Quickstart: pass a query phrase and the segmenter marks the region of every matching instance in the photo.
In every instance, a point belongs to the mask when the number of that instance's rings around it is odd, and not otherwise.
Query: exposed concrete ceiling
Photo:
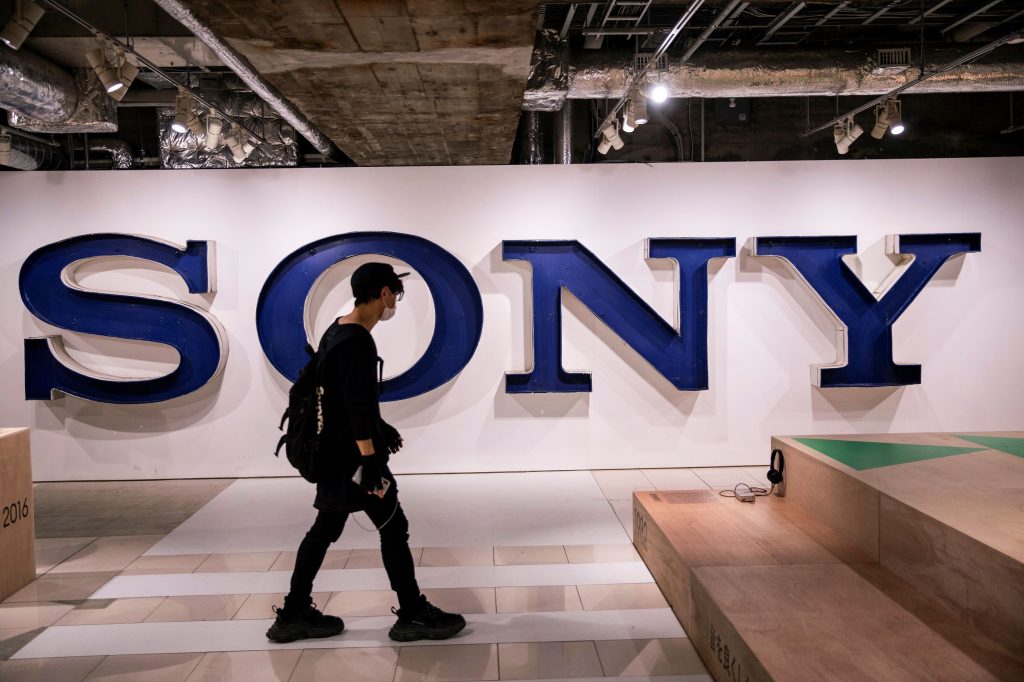
[[[529,68],[536,27],[536,0],[190,0],[185,3],[243,55],[360,166],[502,164],[509,162]]]
[[[536,76],[557,76],[560,99],[581,97],[599,103],[622,94],[616,84],[632,67],[634,50],[652,50],[679,17],[686,0],[657,0],[649,7],[630,6],[646,16],[631,39],[604,20],[609,4],[498,0],[178,0],[241,54],[318,128],[359,165],[509,164],[524,101],[537,93]],[[743,4],[700,49],[691,66],[715,65],[743,87],[762,82],[799,47],[808,68],[834,68],[854,51],[868,64],[876,47],[915,47],[922,34],[914,22],[922,9],[918,3],[894,4],[889,0],[793,2],[789,0],[751,0]],[[160,66],[179,72],[211,69],[214,80],[227,68],[204,43],[151,0],[61,0],[110,35],[131,35],[138,50]],[[965,0],[948,4],[930,0],[927,55],[934,60],[951,43],[978,41],[1022,24],[1018,5],[1008,2],[991,6],[990,0]],[[89,33],[49,11],[26,45],[62,67],[85,67],[84,53],[96,44]],[[677,42],[677,57],[728,4],[728,0],[708,0]],[[173,106],[173,98],[143,87],[129,93],[122,106]],[[999,57],[1015,65],[1012,84],[998,84],[997,90],[1020,90],[1020,46],[1005,48]],[[531,59],[550,54],[562,60],[559,72],[546,73],[541,62],[531,80]],[[766,50],[752,73],[740,73],[735,62],[754,50]],[[582,138],[593,136],[591,115],[575,117]],[[557,55],[546,48],[535,51],[549,33],[560,36]],[[609,31],[598,50],[591,44],[594,31]],[[0,19],[13,11],[13,0],[0,0]],[[677,94],[688,97],[717,96],[682,87]],[[169,85],[144,73],[139,79],[161,89]],[[981,9],[977,19],[950,30]],[[769,90],[767,97],[792,93]],[[837,94],[852,92],[849,88],[833,88]],[[695,79],[683,73],[687,86]],[[663,76],[676,73],[663,66]],[[718,96],[744,96],[733,91]],[[549,111],[531,104],[525,108]]]

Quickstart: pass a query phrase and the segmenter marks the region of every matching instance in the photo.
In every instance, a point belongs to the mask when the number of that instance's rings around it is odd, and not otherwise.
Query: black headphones
[[[767,479],[773,486],[780,484],[783,480],[783,475],[785,468],[784,456],[780,449],[773,449],[771,455],[770,468],[767,474]],[[776,456],[778,459],[778,465],[776,468]]]

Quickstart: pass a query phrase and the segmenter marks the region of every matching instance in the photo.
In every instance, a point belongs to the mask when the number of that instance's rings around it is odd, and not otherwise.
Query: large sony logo
[[[154,342],[172,346],[180,356],[177,368],[164,376],[135,380],[98,374],[71,359],[59,336],[25,339],[26,399],[49,400],[64,394],[106,403],[151,403],[186,395],[205,385],[223,369],[227,354],[226,334],[217,319],[206,310],[175,300],[85,289],[76,279],[76,270],[91,259],[123,255],[159,263],[179,274],[192,294],[216,291],[214,243],[190,240],[185,247],[135,235],[96,234],[72,238],[41,247],[26,259],[20,274],[20,292],[25,305],[39,320],[69,331]],[[533,368],[529,372],[506,375],[507,393],[591,391],[590,374],[564,371],[561,360],[561,291],[569,291],[681,392],[708,389],[708,266],[711,260],[736,256],[735,238],[660,238],[646,240],[646,258],[672,260],[678,275],[678,325],[668,323],[579,241],[504,241],[503,259],[529,262],[532,270]],[[306,360],[308,300],[310,292],[331,267],[353,256],[376,254],[400,259],[418,272],[427,285],[435,307],[435,329],[426,352],[409,370],[385,382],[382,400],[398,400],[424,394],[448,382],[466,366],[476,350],[484,324],[481,294],[468,270],[447,250],[421,237],[391,232],[358,232],[329,237],[303,246],[286,257],[269,275],[259,297],[255,320],[262,349],[276,369],[293,381]],[[979,233],[899,235],[887,238],[887,249],[900,264],[876,292],[868,289],[843,259],[856,251],[857,237],[759,237],[753,240],[753,256],[783,259],[835,320],[838,356],[833,364],[815,367],[814,383],[822,387],[903,385],[921,383],[921,366],[894,364],[892,357],[892,326],[948,258],[981,250]]]

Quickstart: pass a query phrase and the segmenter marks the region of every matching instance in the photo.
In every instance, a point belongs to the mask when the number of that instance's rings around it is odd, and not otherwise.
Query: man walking
[[[342,619],[321,613],[312,602],[313,581],[324,560],[328,547],[339,539],[350,513],[363,510],[379,531],[384,566],[399,602],[398,619],[388,634],[392,640],[405,642],[421,639],[449,639],[467,625],[462,615],[447,613],[429,603],[419,590],[409,543],[408,522],[398,498],[397,484],[388,466],[389,457],[403,445],[399,433],[381,419],[378,398],[384,369],[370,332],[378,322],[392,319],[405,292],[401,277],[389,264],[373,262],[359,266],[350,279],[356,304],[353,311],[335,320],[321,339],[320,350],[331,348],[322,361],[324,394],[322,400],[324,419],[322,439],[336,449],[329,462],[322,462],[314,506],[319,513],[299,547],[289,590],[281,609],[275,608],[276,620],[267,632],[268,639],[282,643],[307,638],[336,636],[345,629]]]

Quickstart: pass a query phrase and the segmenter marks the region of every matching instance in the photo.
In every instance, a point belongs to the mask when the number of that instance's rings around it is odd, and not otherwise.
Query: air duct
[[[75,112],[79,102],[79,92],[74,76],[58,66],[26,50],[15,51],[0,43],[0,107],[47,123],[60,123],[69,120]]]
[[[88,148],[90,152],[108,153],[111,156],[113,168],[120,170],[133,168],[135,164],[133,151],[130,145],[126,142],[122,140],[114,138],[90,138]]]
[[[228,75],[217,80],[217,87],[201,83],[198,90],[202,96],[237,121],[242,122],[246,134],[255,133],[266,141],[248,155],[236,158],[228,144],[230,138],[235,138],[240,149],[246,140],[238,135],[238,124],[222,122],[220,139],[216,145],[208,145],[209,128],[204,123],[182,133],[173,132],[171,124],[176,114],[176,108],[162,107],[157,109],[160,134],[159,142],[160,166],[165,169],[261,167],[288,167],[297,165],[298,145],[294,129],[271,107],[248,90],[239,77]],[[193,102],[189,104],[192,116],[207,116],[208,112],[200,108]]]
[[[730,97],[843,96],[881,95],[920,76],[919,67],[877,67],[871,55],[861,52],[830,53],[826,52],[730,51],[695,56],[685,65],[670,57],[668,68],[659,73],[659,80],[667,86],[671,97],[725,98]],[[575,99],[609,99],[622,97],[633,74],[634,53],[630,52],[575,53],[565,81],[558,77],[532,79],[522,101],[524,110],[555,111],[561,107],[554,92],[560,83],[566,82],[560,96]],[[998,62],[991,59],[974,62],[928,80],[913,88],[910,93],[1004,92],[1024,90],[1024,62]],[[960,51],[944,49],[929,52],[927,70],[935,69],[961,55]]]
[[[46,144],[31,139],[27,139],[18,135],[12,135],[10,159],[4,166],[26,171],[39,170],[52,170],[62,168],[64,164],[64,156],[60,147]]]

